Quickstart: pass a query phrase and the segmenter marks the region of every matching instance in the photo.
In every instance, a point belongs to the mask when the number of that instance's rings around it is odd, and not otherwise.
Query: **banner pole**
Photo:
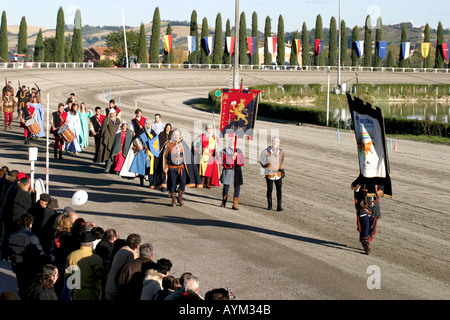
[[[49,194],[49,130],[50,126],[49,121],[49,93],[47,93],[47,119],[46,146],[46,193]]]

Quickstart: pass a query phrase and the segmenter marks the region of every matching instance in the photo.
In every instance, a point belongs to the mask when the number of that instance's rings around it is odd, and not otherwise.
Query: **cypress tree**
[[[253,12],[252,17],[252,32],[251,36],[255,38],[256,38],[256,46],[255,53],[251,58],[251,64],[257,66],[259,65],[259,47],[258,42],[259,44],[258,37],[258,17],[256,12]]]
[[[371,25],[370,27],[371,19],[369,14],[366,18],[365,28],[364,49],[364,66],[367,67],[371,67],[373,63],[372,44],[372,38]]]
[[[442,50],[442,45],[444,42],[444,32],[443,27],[441,22],[439,21],[438,25],[437,34],[436,56],[435,61],[435,68],[444,68],[445,64],[444,58]]]
[[[222,25],[222,18],[220,13],[218,13],[216,17],[215,26],[214,50],[213,53],[213,64],[221,64],[223,61],[223,53],[224,55],[223,46]]]
[[[82,40],[82,28],[81,15],[81,11],[78,9],[76,12],[74,20],[74,29],[73,34],[71,51],[72,53],[72,61],[75,62],[82,62],[84,57],[83,53]]]
[[[232,60],[232,58],[230,54],[229,53],[229,48],[225,48],[226,46],[224,47],[223,62],[225,64],[231,64]],[[225,40],[225,42],[227,37],[231,37],[231,30],[230,21],[228,18],[226,22]]]
[[[174,51],[172,46],[172,49],[170,53],[169,53],[164,50],[163,57],[163,63],[168,64],[172,64],[174,61]],[[170,23],[169,21],[166,30],[166,34],[168,35],[172,35],[171,21]]]
[[[7,25],[7,21],[6,12],[4,11],[3,10],[2,14],[0,32],[0,60],[2,60],[2,62],[8,62],[8,56],[9,52],[8,47],[8,42]]]
[[[22,17],[19,28],[18,43],[18,53],[21,54],[26,54],[26,56],[28,51],[27,44],[27,23],[25,17]]]
[[[265,20],[265,24],[264,41],[264,65],[269,66],[271,65],[272,61],[272,55],[273,54],[269,53],[268,46],[268,42],[267,38],[270,37],[271,37],[271,20],[269,16],[267,16]]]
[[[336,66],[337,64],[338,54],[337,27],[336,19],[333,16],[330,21],[329,42],[329,48],[328,65],[331,66]]]
[[[206,16],[205,19],[204,17],[202,23],[201,44],[201,55],[200,60],[201,58],[201,64],[210,64],[210,57],[207,52],[206,49],[206,40],[205,38],[209,36],[209,31],[208,24]],[[212,48],[208,48],[211,50],[212,50]]]
[[[147,43],[145,27],[144,23],[141,23],[140,27],[139,40],[139,46],[137,60],[138,63],[146,63],[148,62],[147,57]]]
[[[285,62],[285,41],[284,24],[284,20],[282,16],[283,15],[280,15],[278,21],[278,25],[277,46],[277,64],[283,66]]]
[[[399,63],[399,67],[402,68],[407,68],[409,65],[408,61],[405,59],[403,57],[401,45],[400,46]],[[407,25],[404,23],[402,26],[401,43],[406,42],[407,42]]]
[[[391,68],[395,67],[395,61],[393,52],[390,50],[389,50],[387,58],[387,62],[386,63],[387,67]]]
[[[56,34],[55,41],[54,54],[53,61],[56,62],[64,62],[65,60],[65,39],[64,37],[65,27],[64,12],[61,6],[58,11],[57,17]]]
[[[343,66],[347,65],[348,55],[348,42],[347,35],[346,24],[344,20],[341,20],[341,27],[340,31],[341,37],[341,49],[340,47],[341,53],[341,66]]]
[[[161,26],[159,7],[156,7],[154,12],[152,24],[151,38],[150,42],[149,55],[149,62],[152,63],[157,63],[159,62],[160,40],[161,30],[160,32]]]
[[[315,38],[316,39],[324,40],[323,39],[323,25],[321,15],[319,14],[316,19]],[[321,66],[325,65],[324,60],[323,49],[321,54],[318,54],[315,49],[314,52],[314,65],[317,66]]]
[[[34,61],[37,62],[43,62],[44,60],[44,44],[42,32],[42,29],[40,29],[37,36],[35,44],[34,57]]]
[[[431,34],[429,24],[427,23],[425,27],[424,34],[424,42],[426,42],[430,43],[431,39]],[[424,59],[424,68],[432,68],[433,66],[431,52],[431,44],[430,47],[430,51],[426,59]]]
[[[199,61],[198,53],[199,51],[199,45],[198,47],[199,39],[197,19],[197,14],[196,10],[193,10],[191,15],[190,28],[190,36],[194,36],[195,38],[195,51],[191,52],[189,58],[189,62],[192,64],[197,64]]]
[[[295,31],[293,37],[291,48],[290,61],[290,65],[298,66],[298,55],[296,54],[297,48],[297,44],[296,40],[298,39],[298,31]]]
[[[247,36],[247,32],[246,19],[245,12],[242,12],[240,16],[239,29],[239,64],[246,65],[248,64]]]
[[[382,41],[383,41],[383,31],[382,20],[380,16],[378,19],[376,33],[376,43],[374,61],[374,67],[382,67],[382,60],[379,56],[379,42]]]
[[[71,49],[72,45],[72,38],[69,34],[64,40],[64,51],[65,53],[64,62],[74,61],[72,59],[72,53]]]
[[[307,27],[306,23],[304,21],[302,28],[302,56],[303,66],[310,66],[311,64],[310,52],[309,39]]]
[[[352,52],[351,56],[352,62],[352,66],[358,66],[360,63],[360,58],[358,55],[358,51],[356,46],[356,42],[359,41],[359,30],[357,26],[356,25],[353,29],[352,36]]]

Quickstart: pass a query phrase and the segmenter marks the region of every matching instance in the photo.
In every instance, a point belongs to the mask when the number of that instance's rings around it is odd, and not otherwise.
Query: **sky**
[[[109,25],[122,26],[122,12],[123,10],[126,25],[134,27],[151,22],[155,8],[159,6],[161,20],[169,20],[190,21],[190,17],[193,10],[197,10],[198,24],[202,23],[203,18],[207,18],[209,26],[214,27],[217,14],[221,13],[224,30],[226,21],[230,19],[231,25],[234,26],[235,16],[235,0],[131,0],[82,0],[78,1],[52,0],[33,1],[23,0],[20,6],[7,6],[1,9],[6,11],[8,25],[19,25],[24,15],[29,26],[36,26],[48,29],[55,29],[58,8],[62,7],[64,11],[66,24],[73,24],[75,12],[80,9],[82,17],[82,25],[100,26]],[[381,16],[384,25],[394,24],[402,22],[412,22],[414,26],[423,26],[428,22],[431,28],[436,29],[440,20],[445,28],[450,28],[450,7],[447,1],[437,0],[395,0],[341,0],[341,19],[345,20],[347,28],[352,28],[356,25],[364,26],[366,16],[371,15],[374,27],[377,16]],[[239,12],[245,12],[247,21],[247,27],[251,29],[251,20],[254,10],[258,15],[258,29],[263,32],[266,16],[272,18],[272,32],[276,32],[279,14],[283,16],[285,32],[301,31],[304,21],[309,29],[314,28],[317,15],[321,14],[324,28],[328,27],[332,15],[338,20],[339,10],[339,0],[239,0]]]

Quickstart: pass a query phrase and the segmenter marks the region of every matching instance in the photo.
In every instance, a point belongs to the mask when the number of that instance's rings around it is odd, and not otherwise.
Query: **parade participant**
[[[177,201],[181,206],[185,205],[182,199],[187,185],[192,184],[200,188],[202,187],[200,177],[198,173],[197,167],[193,164],[191,151],[187,145],[183,140],[180,130],[176,129],[172,133],[172,138],[166,145],[163,157],[163,171],[167,174],[168,178],[167,185],[170,193],[170,197],[172,200],[172,206],[175,206]],[[178,191],[178,199],[175,191],[178,183],[179,184]]]
[[[228,147],[222,150],[221,154],[223,167],[222,174],[219,180],[223,183],[222,200],[221,207],[225,207],[227,202],[228,196],[228,192],[231,185],[235,186],[234,187],[234,191],[233,204],[232,209],[239,210],[238,206],[240,193],[240,187],[243,183],[243,179],[241,167],[245,164],[245,157],[241,150],[235,147],[236,139],[231,137],[228,141]]]
[[[116,117],[120,119],[121,119],[121,110],[116,106],[115,101],[116,100],[111,100],[109,101],[109,105],[106,109],[106,116],[108,116],[109,112],[113,109],[115,109],[116,113]]]
[[[72,99],[69,98],[66,102],[64,106],[64,110],[65,112],[69,112],[71,110],[73,102]]]
[[[63,103],[59,103],[58,107],[58,111],[54,112],[53,111],[51,122],[51,131],[54,135],[55,140],[54,147],[54,158],[57,159],[57,153],[59,149],[59,159],[63,159],[62,156],[62,152],[64,143],[61,137],[59,136],[58,131],[63,125],[67,123],[67,119],[68,115],[64,110],[64,105]]]
[[[97,106],[95,109],[95,115],[90,118],[89,128],[90,132],[90,135],[94,137],[95,144],[95,148],[97,149],[99,144],[100,135],[100,131],[103,121],[106,117],[106,116],[101,113],[101,108]]]
[[[282,165],[284,161],[284,151],[280,147],[280,140],[277,136],[272,139],[272,145],[263,151],[260,156],[260,163],[264,170],[264,176],[266,180],[267,188],[267,192],[268,210],[272,210],[272,198],[273,184],[275,183],[277,198],[277,211],[283,211],[282,204],[282,180],[284,177],[284,169],[281,169]]]
[[[163,153],[165,145],[171,140],[172,132],[172,125],[169,123],[167,123],[163,132],[158,135],[159,142],[159,146],[161,151],[157,161],[155,177],[155,187],[160,188],[161,192],[167,192],[167,175],[164,171],[162,167],[163,167]]]
[[[194,138],[193,144],[195,156],[195,163],[199,165],[199,173],[202,179],[202,185],[207,187],[207,189],[211,189],[211,184],[214,186],[220,186],[219,179],[219,165],[217,159],[219,152],[215,152],[217,151],[219,146],[216,137],[213,132],[213,124],[207,124],[205,128],[205,132],[195,139]]]
[[[155,114],[155,121],[152,123],[152,127],[151,127],[155,133],[157,135],[164,130],[165,126],[163,122],[161,120],[161,115],[159,114]]]
[[[71,109],[68,113],[67,120],[68,126],[75,136],[75,138],[72,142],[68,144],[66,143],[64,146],[65,152],[69,151],[74,153],[75,154],[82,151],[81,149],[80,142],[81,126],[81,122],[78,111],[79,106],[77,103],[73,103]]]
[[[128,127],[128,123],[125,121],[123,121],[120,126],[120,130],[116,133],[112,147],[111,154],[106,164],[105,169],[105,173],[118,173],[120,172],[125,161],[126,156],[132,142],[132,134]]]
[[[140,109],[136,109],[135,112],[135,118],[131,120],[130,130],[132,133],[134,138],[135,137],[139,137],[144,131],[144,127],[147,119],[144,117],[142,117],[142,112]]]
[[[30,94],[26,88],[26,87],[24,84],[21,88],[20,86],[16,96],[16,97],[18,101],[18,111],[17,109],[18,114],[18,118],[20,118],[20,110],[25,107],[28,100],[29,100]]]
[[[94,157],[94,163],[103,163],[107,161],[110,157],[115,137],[120,125],[120,119],[117,118],[115,108],[113,108],[108,112],[108,117],[104,119],[100,131],[99,144]]]
[[[32,96],[32,102],[31,106],[35,108],[36,114],[36,120],[40,128],[39,134],[33,135],[33,138],[37,138],[35,139],[41,138],[45,136],[44,127],[44,122],[45,118],[44,111],[42,104],[39,101],[37,96]]]
[[[12,86],[11,81],[8,81],[5,85],[5,86],[2,91],[2,99],[5,96],[7,91],[10,90],[11,92],[11,96],[14,97],[14,90]]]
[[[138,136],[134,138],[140,139],[143,144],[144,148],[142,150],[135,154],[134,158],[129,170],[135,173],[139,176],[141,186],[144,186],[144,179],[146,178],[149,182],[150,187],[154,190],[155,182],[154,176],[155,168],[155,157],[151,151],[149,143],[156,135],[151,128],[151,120],[147,119],[145,124],[143,132]]]
[[[378,221],[381,217],[380,201],[384,194],[384,186],[375,184],[372,180],[360,177],[352,183],[352,188],[354,191],[355,206],[357,215],[357,229],[360,235],[359,240],[361,243],[366,255],[371,253],[370,242],[372,242],[376,233]]]
[[[12,88],[10,89],[8,88],[2,100],[3,104],[3,108],[5,125],[5,129],[6,131],[8,125],[10,129],[12,129],[11,124],[12,124],[13,116],[14,109],[17,105],[12,93]]]
[[[82,150],[88,147],[89,145],[89,125],[90,121],[89,120],[93,115],[91,111],[87,109],[85,102],[80,103],[80,109],[78,112],[80,120],[81,125],[80,138],[80,145]]]
[[[35,89],[37,88],[32,88],[31,91],[31,98],[33,99],[35,96],[37,99],[37,103],[41,103],[40,89],[38,90]]]
[[[19,113],[20,119],[20,127],[24,127],[24,135],[25,143],[23,144],[29,144],[29,140],[27,139],[31,138],[31,133],[30,131],[25,124],[27,120],[32,119],[30,118],[35,118],[36,116],[35,108],[31,106],[31,100],[27,100],[25,107],[21,108]]]

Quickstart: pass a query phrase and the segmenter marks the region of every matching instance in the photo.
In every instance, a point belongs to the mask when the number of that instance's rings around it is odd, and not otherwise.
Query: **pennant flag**
[[[235,42],[235,37],[228,37],[226,38],[227,52],[228,52],[230,56],[232,56],[234,52]]]
[[[357,145],[360,173],[359,179],[372,180],[375,184],[384,186],[384,190],[385,196],[392,197],[392,189],[389,165],[386,143],[384,121],[381,108],[373,106],[347,93],[347,97],[351,114]]]
[[[442,49],[444,60],[448,60],[448,49],[449,51],[447,43],[442,43]]]
[[[155,157],[159,157],[160,153],[159,136],[160,135],[156,135],[152,140],[148,141],[148,146],[150,151]]]
[[[355,43],[358,55],[361,58],[363,56],[364,52],[364,41],[356,41]]]
[[[402,52],[402,56],[404,60],[408,58],[410,55],[410,42],[402,42],[401,46]]]
[[[297,56],[300,52],[301,39],[295,39],[295,52],[294,52]]]
[[[221,108],[220,131],[223,135],[230,131],[234,132],[238,131],[242,134],[246,134],[252,137],[257,114],[259,93],[262,91],[256,90],[246,90],[226,89],[222,89],[222,101]]]
[[[173,36],[171,35],[164,35],[164,39],[165,51],[168,53],[170,53],[172,48],[172,40]]]
[[[430,52],[430,50],[431,44],[429,43],[421,43],[421,50],[422,56],[425,60],[427,58]]]
[[[196,51],[196,37],[194,36],[187,36],[188,42],[188,51],[191,53]]]
[[[387,51],[387,41],[379,41],[378,44],[378,56],[382,59],[384,59],[386,57]]]
[[[249,52],[252,57],[256,52],[257,48],[257,38],[255,37],[247,37],[247,43]]]
[[[268,52],[271,54],[275,54],[277,50],[277,37],[267,37],[268,48]]]
[[[212,42],[212,37],[208,36],[210,37],[204,37],[202,40],[202,41],[204,45],[205,50],[208,56],[209,55],[211,54]]]
[[[315,39],[315,50],[318,55],[320,55],[322,51],[323,44],[323,40],[317,39]]]

